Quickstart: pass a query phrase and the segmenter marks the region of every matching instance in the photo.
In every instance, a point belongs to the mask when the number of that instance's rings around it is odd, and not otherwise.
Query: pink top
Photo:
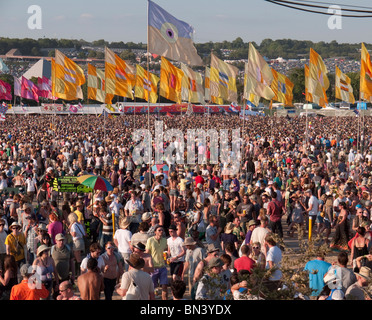
[[[63,226],[62,222],[58,221],[54,221],[48,225],[48,234],[50,235],[52,242],[52,244],[55,244],[55,236],[60,233],[63,233]]]

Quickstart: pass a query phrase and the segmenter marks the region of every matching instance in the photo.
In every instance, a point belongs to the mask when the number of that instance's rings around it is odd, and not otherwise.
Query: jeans
[[[108,241],[112,241],[113,239],[112,234],[108,234],[102,233],[100,238],[99,243],[102,249],[102,254],[105,250],[105,245]]]
[[[223,189],[225,190],[229,190],[230,189],[230,185],[231,181],[229,180],[223,180]]]

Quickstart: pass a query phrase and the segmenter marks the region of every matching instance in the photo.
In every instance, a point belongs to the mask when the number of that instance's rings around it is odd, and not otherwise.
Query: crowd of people
[[[371,119],[365,117],[362,128],[357,118],[313,117],[309,128],[305,118],[253,116],[245,120],[236,115],[176,115],[172,117],[159,115],[122,115],[109,119],[88,115],[61,116],[28,114],[24,116],[8,115],[0,130],[0,187],[2,206],[0,212],[0,292],[2,300],[35,300],[44,299],[67,300],[111,300],[117,298],[129,300],[174,299],[210,300],[223,299],[265,299],[265,293],[253,295],[247,281],[257,270],[268,271],[262,280],[267,291],[283,290],[281,266],[285,242],[303,234],[319,238],[337,257],[337,262],[331,264],[322,253],[302,267],[309,275],[310,296],[299,295],[293,298],[326,300],[345,299],[370,300],[369,288],[372,263],[371,239],[372,145]],[[139,144],[132,136],[134,130],[148,127],[154,132],[155,120],[162,120],[166,129],[176,128],[186,133],[188,129],[241,129],[241,156],[239,172],[227,173],[223,158],[216,164],[211,163],[211,145],[207,138],[206,149],[198,150],[195,164],[168,163],[154,170],[152,164],[134,163],[133,150]],[[63,176],[80,176],[88,174],[98,175],[106,179],[114,189],[109,191],[96,190],[88,193],[60,193],[54,179]],[[162,147],[166,149],[175,139],[169,139]],[[205,161],[198,164],[198,158],[205,155]]]

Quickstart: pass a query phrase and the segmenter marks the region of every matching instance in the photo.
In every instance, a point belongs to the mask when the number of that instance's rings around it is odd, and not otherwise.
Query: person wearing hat
[[[142,222],[139,224],[138,231],[139,232],[134,233],[131,238],[131,244],[132,250],[133,252],[133,247],[139,242],[146,243],[148,238],[150,237],[148,233],[147,233],[149,229],[149,226],[147,222]]]
[[[184,265],[184,260],[186,252],[184,245],[183,247],[184,240],[177,235],[177,226],[173,224],[169,228],[170,237],[167,239],[168,251],[168,256],[170,267],[170,273],[173,280],[181,277]]]
[[[229,222],[225,227],[224,233],[221,234],[221,245],[222,251],[225,251],[225,247],[227,244],[228,243],[232,243],[234,246],[235,250],[234,255],[237,255],[237,252],[239,245],[237,237],[233,232],[235,225],[233,222]]]
[[[35,270],[43,284],[48,290],[50,294],[53,287],[53,277],[54,275],[55,290],[58,290],[59,282],[58,274],[57,273],[55,263],[53,259],[49,254],[51,248],[43,244],[43,245],[39,246],[37,250],[37,256],[32,265],[33,269]]]
[[[29,282],[30,277],[34,275],[33,267],[29,264],[23,264],[20,269],[20,273],[22,277],[22,281],[18,284],[13,286],[11,292],[10,296],[10,300],[36,300],[47,299],[49,295],[49,291],[45,287],[43,284],[39,284],[33,283],[35,285],[30,285],[30,280]]]
[[[253,230],[255,229],[258,224],[256,221],[257,220],[251,219],[247,224],[247,232],[245,236],[244,244],[249,245]]]
[[[146,246],[141,242],[139,242],[134,245],[133,246],[133,253],[135,253],[139,255],[140,257],[144,259],[145,263],[145,266],[141,269],[144,271],[150,274],[151,275],[154,271],[153,263],[151,255],[145,252],[146,250]]]
[[[117,287],[116,292],[125,300],[155,300],[154,285],[151,276],[146,272],[142,270],[145,265],[145,260],[135,253],[132,253],[129,258],[126,262],[130,267],[129,271],[124,273],[122,277],[120,286]],[[133,282],[138,290],[136,295],[133,294],[130,289]]]
[[[125,261],[129,259],[130,254],[132,253],[131,246],[131,242],[132,234],[129,229],[130,223],[131,225],[131,220],[129,216],[127,216],[120,219],[119,224],[120,229],[116,230],[116,231],[113,238],[114,240],[115,245],[118,249],[118,251],[122,256],[124,261],[124,270],[127,271],[129,266],[128,265]]]
[[[75,280],[75,260],[73,252],[69,245],[66,244],[66,239],[63,233],[60,233],[55,236],[55,240],[56,244],[51,247],[50,254],[54,261],[57,275],[60,282],[61,283],[67,280],[74,282]]]
[[[14,256],[18,266],[19,268],[26,260],[27,248],[26,244],[26,240],[25,236],[23,232],[21,232],[21,226],[18,222],[14,222],[10,225],[9,230],[11,231],[8,235],[5,240],[6,253]]]
[[[356,278],[357,276],[357,281],[346,289],[345,295],[346,299],[361,300],[371,300],[372,298],[371,296],[366,289],[366,288],[369,284],[370,283],[372,274],[371,273],[371,269],[364,266],[360,268],[359,272],[355,272]]]
[[[23,227],[25,238],[26,236],[27,253],[26,260],[27,258],[27,263],[28,263],[32,264],[35,258],[36,254],[36,245],[38,238],[37,224],[37,220],[36,215],[32,213],[26,216],[25,219],[26,222]]]
[[[76,203],[76,210],[74,212],[77,216],[78,217],[78,221],[80,224],[84,224],[84,218],[83,213],[84,209],[84,205],[82,201],[78,200]]]
[[[208,261],[207,270],[199,282],[196,290],[195,299],[198,300],[221,300],[222,298],[220,295],[220,290],[216,289],[224,282],[220,274],[222,270],[223,262],[219,257],[214,257]]]
[[[205,256],[205,252],[204,248],[198,247],[196,241],[191,237],[187,237],[184,242],[183,245],[185,246],[186,250],[184,265],[181,276],[181,280],[184,280],[184,278],[187,271],[188,279],[188,283],[189,293],[191,297],[191,294],[192,288],[194,284],[194,273],[199,263],[203,260]]]

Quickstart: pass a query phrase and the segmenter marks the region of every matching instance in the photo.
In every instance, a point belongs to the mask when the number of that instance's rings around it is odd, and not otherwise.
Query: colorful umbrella
[[[163,173],[167,174],[168,176],[169,169],[168,165],[164,164],[160,164],[158,165],[153,165],[152,168],[152,172],[153,174],[157,174],[159,173],[161,168],[163,169]]]
[[[90,187],[92,189],[97,190],[108,191],[112,191],[113,189],[112,185],[104,178],[100,176],[90,175],[84,175],[77,178],[77,181],[83,185]]]

